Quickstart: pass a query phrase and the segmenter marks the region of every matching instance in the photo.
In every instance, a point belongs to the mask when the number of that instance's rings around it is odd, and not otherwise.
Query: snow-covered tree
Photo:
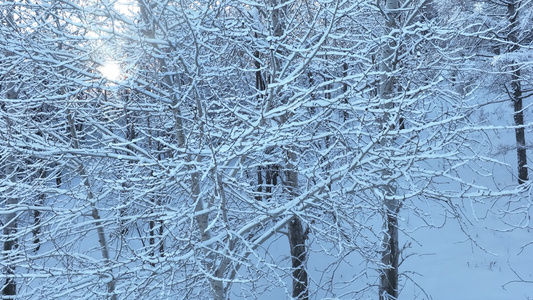
[[[410,276],[399,268],[404,254],[399,241],[411,239],[402,227],[402,216],[413,213],[432,226],[429,206],[438,205],[458,218],[463,212],[457,207],[461,200],[516,194],[516,189],[497,191],[478,181],[493,159],[482,156],[485,141],[478,138],[487,130],[472,117],[480,103],[472,94],[479,82],[465,77],[482,73],[469,66],[478,37],[491,46],[479,14],[471,27],[462,14],[445,8],[450,2],[423,1],[257,1],[42,1],[11,2],[0,7],[5,17],[0,36],[0,105],[2,136],[0,147],[2,204],[3,294],[23,299],[182,299],[263,298],[274,292],[297,299],[329,297],[397,299]],[[337,268],[354,262],[351,278],[338,279]],[[528,81],[520,64],[521,82]]]

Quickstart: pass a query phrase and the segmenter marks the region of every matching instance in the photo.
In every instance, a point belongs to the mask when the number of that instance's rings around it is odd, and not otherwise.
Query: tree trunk
[[[5,215],[2,226],[5,226],[3,230],[3,237],[4,241],[3,248],[3,258],[5,266],[4,273],[5,271],[6,281],[2,288],[2,299],[14,299],[16,295],[15,266],[13,263],[18,242],[17,237],[17,213],[13,210]],[[12,155],[6,159],[7,163],[4,167],[4,174],[6,181],[14,185],[16,184],[18,170],[15,164],[15,159]],[[6,195],[4,209],[7,210],[14,209],[18,204],[19,199],[10,194],[10,187],[2,194]],[[6,97],[9,99],[18,99],[18,92],[13,83],[9,83],[7,88]],[[8,14],[6,19],[13,27],[13,18],[11,14]],[[11,132],[11,123],[9,119],[7,119],[8,128],[7,132]],[[9,115],[9,110],[7,112]]]
[[[292,220],[289,223],[288,228],[289,242],[291,254],[292,266],[293,288],[292,297],[295,299],[304,300],[308,300],[308,276],[305,267],[307,256],[307,252],[305,243],[306,239],[306,235],[301,222],[298,216],[294,216]],[[288,159],[286,175],[287,184],[286,191],[291,198],[297,197],[298,183],[298,175],[292,162],[296,155],[292,150],[288,155]]]
[[[209,214],[200,212],[208,208],[208,206],[201,195],[200,184],[200,173],[191,165],[189,165],[190,177],[190,189],[192,202],[196,204],[193,212],[198,213],[195,217],[202,241],[206,241],[210,240],[212,236],[209,227]],[[213,298],[216,300],[226,300],[227,286],[225,287],[223,278],[226,271],[227,264],[224,258],[217,268],[216,252],[210,249],[205,249],[206,259],[205,266],[207,270],[213,272],[213,276],[209,278]],[[177,144],[181,148],[187,148],[187,144],[186,135],[183,124],[181,111],[176,93],[172,92],[171,102],[172,112],[174,119],[174,131],[176,135]],[[138,0],[141,16],[147,27],[142,30],[146,36],[152,39],[156,39],[156,26],[157,18],[153,14],[152,8],[147,0]],[[180,80],[175,78],[173,75],[166,74],[163,78],[164,84],[171,90],[175,87],[180,88]],[[198,118],[202,120],[204,110],[198,94],[195,94],[196,106],[196,110],[198,114]],[[187,154],[185,159],[187,163],[197,163],[201,161],[201,156],[197,155]],[[167,73],[169,68],[165,59],[161,57],[156,57],[162,72]],[[202,136],[204,130],[203,123],[199,129]],[[192,35],[194,43],[198,43],[194,34]],[[155,49],[159,48],[158,44],[154,42],[153,46]],[[192,24],[186,23],[192,29]]]
[[[301,221],[296,215],[289,224],[289,239],[291,252],[292,264],[293,289],[292,296],[295,299],[308,300],[308,276],[305,267],[306,258],[307,254],[305,242],[306,238]]]
[[[515,70],[512,75],[513,79],[511,84],[513,91],[512,90],[514,109],[514,121],[516,126],[515,130],[515,134],[517,146],[518,174],[518,183],[521,184],[525,183],[528,179],[527,157],[526,148],[526,141],[525,136],[524,121],[522,92],[521,85],[519,79],[520,74],[520,70]]]
[[[17,232],[17,225],[16,214],[14,211],[5,215],[4,220],[4,226],[3,235],[5,240],[3,246],[3,258],[5,265],[5,272],[6,280],[2,289],[2,299],[13,299],[16,294],[16,283],[14,278],[15,272],[15,266],[12,262],[15,255],[14,252],[17,246],[17,240],[16,236]],[[5,210],[13,209],[18,203],[18,199],[8,194],[5,204]],[[16,169],[11,165],[5,168],[6,173],[6,177],[10,178],[10,181],[15,182],[15,177]]]
[[[383,245],[382,263],[384,267],[381,272],[379,298],[380,300],[393,299],[397,299],[398,295],[398,272],[399,256],[398,225],[396,213],[388,210],[386,213],[385,230]]]
[[[84,165],[81,159],[78,166],[79,170],[78,173],[87,191],[87,198],[91,204],[91,215],[95,222],[94,223],[97,233],[101,253],[107,267],[111,272],[111,261],[109,252],[109,248],[106,236],[99,212],[95,202],[95,197],[92,191],[92,186]],[[79,141],[77,131],[71,111],[67,108],[67,119],[70,129],[72,144],[75,149],[80,149]],[[107,293],[111,300],[117,300],[117,295],[115,292],[115,280],[112,275],[110,275],[111,279],[107,283]]]
[[[32,228],[33,242],[35,247],[34,251],[39,251],[40,247],[40,237],[39,237],[41,229],[41,218],[42,218],[40,210],[37,209],[33,211],[34,216],[33,229]],[[43,206],[45,201],[45,193],[40,193],[36,201],[36,206]],[[44,169],[42,169],[38,172],[40,173],[39,179],[41,180],[45,180],[47,173]]]
[[[291,257],[293,289],[292,294],[293,299],[304,300],[308,300],[308,275],[305,266],[307,255],[306,244],[305,246],[306,235],[303,227],[301,221],[297,215],[289,222],[288,229],[289,241]],[[287,194],[289,199],[295,199],[298,195],[298,174],[296,164],[297,158],[296,147],[290,147],[287,151],[287,155],[285,164],[286,172],[285,170],[286,178],[284,192]],[[272,35],[277,38],[282,37],[285,29],[285,20],[286,14],[281,2],[285,0],[271,0],[270,4],[272,8],[272,24],[273,28]],[[276,53],[272,52],[273,73],[271,78],[276,78],[276,74],[281,70],[281,62],[276,57]],[[287,122],[292,114],[288,112],[281,117],[283,123]]]
[[[520,68],[513,62],[511,65],[511,91],[509,95],[514,105],[514,122],[516,127],[515,131],[515,135],[517,147],[518,173],[518,183],[521,184],[525,183],[528,179],[527,157],[526,148],[526,142],[524,124],[523,101],[523,93],[520,78],[521,77]],[[507,15],[510,25],[510,31],[508,35],[508,41],[510,42],[509,51],[511,53],[520,49],[518,42],[518,25],[520,5],[521,1],[514,0],[507,3],[508,8]]]
[[[384,158],[384,163],[385,167],[381,175],[382,180],[389,183],[383,187],[384,203],[384,233],[382,245],[382,267],[380,276],[379,297],[380,300],[397,299],[398,295],[398,266],[399,248],[397,214],[399,210],[399,202],[390,199],[396,192],[394,184],[388,180],[392,174],[391,170],[387,169],[388,161]],[[387,0],[385,9],[386,25],[384,36],[389,37],[382,49],[382,61],[380,65],[381,79],[379,93],[381,103],[381,107],[384,111],[381,121],[381,130],[388,131],[392,120],[389,111],[395,106],[393,101],[395,86],[395,81],[391,74],[396,68],[398,43],[393,32],[398,26],[398,13],[399,5],[398,0]],[[386,146],[391,142],[382,137],[381,146]]]

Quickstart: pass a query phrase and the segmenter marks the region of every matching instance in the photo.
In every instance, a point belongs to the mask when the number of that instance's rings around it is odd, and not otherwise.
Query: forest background
[[[0,2],[0,189],[1,299],[299,299],[528,299],[533,298],[530,220],[532,203],[527,152],[532,147],[527,138],[532,129],[533,63],[533,3],[529,0],[316,0],[137,0],[21,0]]]

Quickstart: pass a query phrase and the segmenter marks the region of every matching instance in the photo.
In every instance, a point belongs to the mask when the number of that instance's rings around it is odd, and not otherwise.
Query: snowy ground
[[[465,219],[470,220],[465,230],[476,243],[471,242],[460,228],[456,220],[451,219],[441,228],[419,228],[411,235],[420,244],[412,243],[411,248],[405,251],[413,254],[401,267],[402,271],[411,270],[416,271],[417,275],[411,275],[418,285],[423,288],[429,297],[420,293],[412,284],[407,284],[401,294],[400,299],[466,300],[475,299],[493,300],[514,299],[533,299],[533,254],[533,245],[527,245],[533,241],[533,232],[528,231],[531,195],[526,193],[512,198],[502,199],[495,202],[473,203],[466,201],[461,204]],[[516,154],[514,130],[487,131],[490,141],[487,156],[498,159],[508,165],[500,165],[491,169],[492,175],[481,183],[501,188],[516,185]],[[495,126],[504,126],[513,125],[511,104],[506,101],[497,104],[486,106],[483,111],[479,111],[478,117]],[[533,111],[530,106],[526,111],[526,121],[533,118]],[[482,102],[491,99],[490,95],[476,95]],[[515,214],[508,214],[502,218],[501,209],[507,209]],[[406,223],[406,228],[415,228],[421,224]],[[526,129],[526,139],[531,139],[532,135],[531,129]]]
[[[482,223],[471,229],[472,237],[476,239],[478,246],[468,241],[457,225],[449,221],[444,228],[420,229],[412,235],[419,241],[420,245],[413,244],[409,252],[419,254],[410,258],[401,266],[402,270],[415,270],[418,274],[412,276],[431,298],[429,299],[440,300],[454,299],[458,300],[475,299],[495,300],[510,299],[528,299],[533,296],[533,284],[513,282],[519,279],[517,273],[525,280],[532,280],[531,266],[533,265],[533,257],[527,253],[532,251],[531,247],[522,250],[522,246],[531,241],[531,233],[526,230],[516,230],[512,232],[497,232],[493,230],[484,228]],[[416,295],[412,284],[408,284],[402,292],[400,299],[428,299],[425,295]]]

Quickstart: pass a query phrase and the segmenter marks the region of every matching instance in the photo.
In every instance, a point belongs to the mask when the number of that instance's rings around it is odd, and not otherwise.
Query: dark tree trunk
[[[41,212],[38,210],[34,210],[34,226],[32,230],[33,240],[33,242],[35,247],[34,251],[39,251],[40,247],[40,236],[39,238],[41,227]],[[40,194],[38,197],[38,202],[37,200],[36,206],[40,206],[44,205],[45,194]]]
[[[164,223],[163,220],[159,220],[159,235],[162,239],[163,238],[164,230],[164,226],[163,228]],[[162,240],[161,239],[159,247],[160,257],[164,257],[164,241]]]
[[[517,69],[513,75],[513,81],[511,85],[513,90],[514,116],[514,121],[516,126],[515,133],[517,148],[518,172],[518,183],[521,184],[525,183],[528,179],[527,157],[526,148],[526,142],[524,124],[523,102],[522,95],[522,91],[518,77],[521,71]]]
[[[12,211],[5,215],[4,222],[3,237],[4,241],[3,246],[3,256],[4,270],[6,278],[5,283],[2,288],[2,299],[13,299],[16,294],[16,283],[14,278],[15,272],[15,266],[13,262],[16,256],[16,250],[18,241],[17,238],[17,214]],[[5,210],[13,209],[18,203],[18,199],[8,196],[5,202]],[[6,174],[13,182],[17,172],[16,168],[6,167]]]
[[[289,239],[291,252],[292,262],[293,291],[292,297],[295,299],[304,300],[308,300],[308,276],[305,268],[306,256],[306,247],[305,243],[306,237],[302,224],[299,218],[295,216],[289,223]]]
[[[257,201],[261,201],[262,199],[263,189],[262,191],[263,184],[262,167],[260,166],[258,166],[257,173],[257,194],[255,197]]]
[[[511,73],[511,89],[510,96],[514,105],[514,121],[516,128],[515,133],[517,148],[518,172],[518,183],[521,184],[525,183],[528,179],[527,157],[526,148],[526,142],[524,126],[523,99],[523,93],[520,79],[521,75],[519,66],[512,62]],[[510,25],[510,31],[508,35],[508,40],[510,43],[509,52],[514,52],[520,49],[518,42],[518,19],[521,0],[515,0],[508,2],[507,7],[508,8],[507,15]]]
[[[34,222],[32,232],[33,238],[33,242],[35,247],[34,251],[39,251],[40,247],[40,237],[39,237],[41,229],[41,211],[39,210],[34,210],[33,215],[34,213]],[[45,201],[45,194],[41,193],[38,197],[36,202],[36,206],[43,206]],[[41,168],[40,173],[40,180],[45,180],[47,174],[45,170]]]
[[[292,264],[292,269],[293,291],[292,295],[293,299],[304,300],[309,300],[308,289],[308,275],[305,266],[307,258],[307,252],[305,243],[306,239],[306,235],[301,220],[295,215],[294,218],[289,222],[288,229],[289,241]],[[293,151],[289,151],[288,156],[286,176],[286,187],[285,191],[289,196],[291,200],[297,197],[298,185],[298,173],[294,170],[297,168],[293,165],[293,161],[295,161],[296,155]]]
[[[3,252],[2,259],[5,266],[3,270],[5,273],[6,278],[5,283],[2,287],[2,299],[14,299],[16,295],[16,282],[14,277],[16,265],[15,264],[16,250],[18,242],[17,237],[17,213],[11,211],[4,215],[3,226],[4,226],[2,239],[4,240],[3,247]],[[10,184],[16,184],[17,178],[17,174],[21,170],[17,170],[15,159],[12,157],[8,157],[4,166],[2,166],[4,172],[5,178],[12,182]],[[2,209],[9,210],[14,208],[19,204],[19,199],[14,197],[8,193],[4,193],[8,195],[4,199],[5,206]],[[6,95],[7,99],[18,99],[18,91],[14,86],[14,84],[10,83],[7,90]],[[14,27],[13,16],[9,12],[5,19]],[[11,132],[11,123],[8,118],[7,122],[8,126],[7,132]],[[12,7],[8,7],[8,9],[12,9]],[[11,113],[9,110],[7,113]]]
[[[397,228],[398,222],[395,212],[387,211],[386,232],[383,243],[384,249],[382,255],[382,262],[383,266],[380,281],[379,300],[397,299],[398,295],[398,278],[399,256],[398,227]]]
[[[342,91],[344,96],[343,101],[343,103],[347,104],[349,103],[348,98],[348,93],[347,95],[348,89],[348,85],[346,82],[343,82],[343,84]],[[348,65],[347,63],[343,63],[343,69],[342,74],[343,78],[345,78],[348,76]],[[343,114],[344,122],[346,122],[348,121],[350,117],[347,110],[343,110]],[[343,79],[343,81],[346,80],[344,79]]]
[[[399,46],[398,37],[394,32],[399,26],[399,11],[400,6],[398,0],[387,0],[385,5],[386,29],[385,35],[390,36],[388,41],[383,45],[382,52],[382,61],[380,65],[380,71],[383,72],[380,81],[379,95],[383,103],[380,107],[385,110],[381,123],[382,129],[388,129],[391,123],[391,115],[389,112],[394,106],[393,98],[396,91],[398,90],[393,73],[396,69],[398,53],[396,52]],[[399,212],[400,206],[396,200],[385,198],[383,203],[385,207],[384,218],[384,229],[382,260],[382,266],[380,272],[379,299],[382,300],[397,299],[398,295],[398,282],[399,266],[398,262],[399,250],[397,213]],[[383,191],[387,198],[396,194],[395,184],[392,181],[383,186]],[[388,181],[393,172],[388,165],[388,159],[385,159],[385,164],[382,174],[382,180]],[[390,142],[389,138],[383,137],[380,144],[386,148]]]
[[[7,226],[4,231],[4,235],[7,239],[4,243],[3,250],[5,254],[4,258],[8,265],[5,268],[5,274],[7,277],[4,285],[2,291],[3,299],[11,299],[15,298],[10,296],[16,296],[16,283],[14,279],[15,271],[15,267],[11,263],[13,251],[16,247],[17,241],[15,237],[16,231],[16,224],[13,219],[11,225]]]
[[[149,234],[150,256],[153,257],[155,256],[155,251],[154,247],[155,243],[155,222],[154,220],[150,220],[149,223]],[[154,266],[154,264],[151,265]]]

